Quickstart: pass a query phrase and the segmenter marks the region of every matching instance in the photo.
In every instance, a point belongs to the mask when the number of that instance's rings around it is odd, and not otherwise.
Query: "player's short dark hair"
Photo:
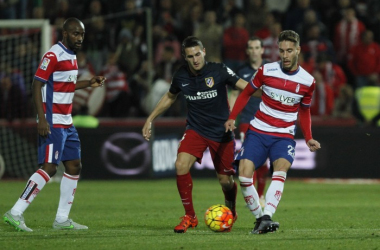
[[[248,42],[250,41],[254,41],[258,40],[260,44],[261,47],[263,47],[263,43],[262,39],[257,36],[251,36],[247,42],[247,48],[248,46]]]
[[[69,17],[71,18],[66,19],[63,24],[63,30],[66,31],[67,31],[72,24],[79,24],[83,23],[78,19],[73,17]]]
[[[283,41],[290,41],[294,43],[295,43],[296,46],[299,46],[300,44],[300,39],[299,34],[292,30],[285,30],[281,32],[278,39],[278,43],[279,43]]]
[[[186,48],[198,46],[202,49],[204,48],[202,42],[197,37],[193,36],[188,36],[187,38],[183,40],[181,48],[182,55],[185,57],[185,50]]]

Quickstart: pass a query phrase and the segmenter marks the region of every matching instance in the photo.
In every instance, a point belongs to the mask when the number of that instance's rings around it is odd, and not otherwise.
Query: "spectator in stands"
[[[352,47],[349,58],[348,66],[351,71],[356,78],[356,82],[355,87],[357,88],[369,85],[370,78],[380,74],[380,45],[373,40],[373,32],[367,29],[362,35],[360,43]]]
[[[313,25],[317,25],[319,28],[319,32],[321,36],[327,38],[328,36],[328,31],[326,26],[320,21],[318,19],[316,11],[312,9],[308,9],[304,14],[303,22],[298,25],[297,28],[297,32],[298,34],[299,32],[301,41],[303,41],[307,40],[307,35],[308,31]]]
[[[275,22],[270,25],[270,36],[264,39],[263,40],[264,53],[263,58],[265,60],[272,62],[280,60],[278,45],[277,40],[278,42],[278,37],[281,31],[282,31],[282,27],[280,22]]]
[[[1,1],[0,2],[0,18],[3,19],[16,19],[17,15],[17,11],[16,4],[17,6],[17,1],[5,0]]]
[[[45,19],[45,10],[43,6],[35,6],[33,9],[32,14],[32,18],[35,19]]]
[[[331,116],[333,111],[334,105],[334,94],[332,89],[329,85],[324,82],[322,74],[318,71],[317,70],[313,72],[313,76],[315,79],[316,84],[315,87],[314,93],[310,109],[310,114],[312,115],[326,117]]]
[[[118,58],[116,54],[110,53],[108,59],[107,63],[103,69],[102,74],[107,80],[106,89],[106,100],[102,114],[102,116],[113,117],[127,117],[129,112],[130,104],[130,91],[127,80],[126,76],[123,71],[120,70],[117,63],[117,58]]]
[[[144,24],[144,17],[145,19],[143,12],[137,9],[136,0],[124,0],[124,5],[120,6],[122,7],[120,11],[122,11],[126,12],[126,14],[121,16],[118,20],[118,27],[116,31],[118,34],[122,29],[127,29],[131,31],[135,30],[138,25]]]
[[[310,0],[297,0],[296,3],[297,4],[295,8],[290,9],[286,15],[285,23],[284,28],[288,30],[296,30],[299,24],[303,23],[304,16],[307,11],[311,9],[310,2]]]
[[[169,46],[165,46],[164,49],[160,63],[155,67],[156,69],[157,74],[161,76],[164,80],[170,83],[174,72],[178,69],[181,64],[181,63],[175,56],[174,50],[173,47]]]
[[[353,116],[353,109],[352,111],[354,97],[353,88],[349,85],[343,85],[340,89],[339,98],[335,99],[334,105],[333,116],[339,118],[352,118]]]
[[[314,23],[307,27],[306,35],[306,39],[302,42],[301,47],[303,53],[306,61],[312,60],[315,61],[318,55],[321,54],[327,54],[331,59],[335,59],[335,53],[334,49],[333,44],[330,40],[321,34],[320,30],[320,26],[316,23]]]
[[[274,14],[275,17],[279,19],[277,20],[282,20],[284,19],[289,8],[292,2],[292,0],[265,0],[265,4],[267,8],[270,13]]]
[[[264,25],[266,18],[268,14],[267,8],[266,8],[264,0],[248,0],[246,5],[244,9],[244,13],[247,19],[247,28],[249,32],[250,35],[255,33],[258,29],[259,30],[264,27]]]
[[[20,73],[25,81],[25,87],[29,87],[32,81],[33,73],[38,66],[40,56],[38,53],[37,42],[34,42],[29,38],[25,36],[21,40],[14,48],[14,50],[12,54],[11,67],[14,71]]]
[[[358,119],[365,125],[370,126],[380,126],[380,83],[379,79],[377,75],[373,75],[370,79],[369,86],[364,86],[355,90],[355,101],[356,105],[354,105],[355,109],[355,114]]]
[[[9,67],[4,68],[0,73],[0,118],[3,118],[11,122],[15,119],[19,118],[25,118],[28,112],[27,101],[27,95],[26,95],[24,78],[22,76],[19,72],[13,70]]]
[[[206,57],[208,61],[218,62],[222,62],[222,46],[220,42],[222,38],[223,34],[223,27],[216,22],[216,15],[215,11],[210,10],[205,13],[205,19],[203,23],[201,23],[195,31],[194,35],[199,38],[202,42],[207,51]]]
[[[315,61],[309,60],[310,61],[306,61],[304,58],[304,55],[301,49],[301,51],[298,56],[298,64],[309,73],[312,74],[314,70],[315,65]]]
[[[220,22],[225,29],[229,27],[234,25],[234,18],[238,13],[242,13],[242,9],[238,6],[237,1],[238,0],[226,0],[219,5],[219,9],[217,11],[217,20],[219,24]]]
[[[107,14],[108,12],[106,3],[102,0],[87,0],[84,6],[83,11],[81,17],[84,19],[90,19],[94,17],[103,16]]]
[[[149,92],[151,88],[151,82],[155,74],[154,70],[148,70],[148,61],[144,60],[136,73],[131,77],[129,79],[129,85],[132,93],[131,100],[131,111],[130,109],[131,116],[140,117],[145,117],[147,114],[143,106],[144,101]]]
[[[76,90],[73,100],[72,115],[83,114],[84,114],[84,111],[88,111],[87,103],[90,95],[93,90],[92,88],[82,88],[84,89],[80,89]],[[82,51],[78,51],[76,54],[77,58],[78,72],[77,80],[80,81],[80,80],[91,79],[94,75],[95,77],[95,72],[92,65],[87,59],[86,54]]]
[[[345,74],[343,70],[339,65],[332,62],[327,54],[323,53],[317,55],[316,62],[316,69],[322,74],[323,80],[333,91],[334,93],[334,98],[339,98],[339,96],[341,92],[341,88],[347,84],[347,79]]]
[[[337,0],[333,6],[329,9],[331,10],[326,11],[324,11],[328,13],[325,23],[327,25],[329,32],[329,36],[330,40],[334,40],[335,29],[337,24],[344,18],[344,14],[345,10],[351,6],[351,0]]]
[[[142,106],[145,112],[149,114],[151,113],[164,94],[168,92],[169,88],[170,88],[171,82],[166,81],[160,74],[159,71],[154,81],[149,89],[148,93],[142,101]],[[185,103],[183,98],[177,98],[173,104],[163,114],[163,116],[178,117],[186,116],[186,110]]]
[[[268,14],[264,20],[263,21],[263,27],[259,29],[254,33],[255,35],[256,36],[262,39],[264,39],[268,38],[271,34],[270,27],[271,29],[272,25],[276,22],[276,19],[273,13],[268,13]]]
[[[181,27],[181,23],[175,19],[173,15],[169,10],[164,10],[166,11],[159,12],[158,15],[157,21],[155,22],[160,28],[161,26],[163,30],[169,34],[173,35],[176,34],[181,34],[181,30],[180,32]]]
[[[359,43],[361,34],[364,32],[365,28],[364,24],[356,18],[355,10],[352,6],[344,10],[344,15],[342,20],[338,22],[335,28],[334,44],[335,50],[337,54],[337,62],[344,66],[346,65],[347,61],[347,56],[350,52],[351,48]]]
[[[372,1],[369,3],[368,10],[368,21],[369,27],[374,33],[374,40],[378,43],[380,43],[380,1]]]
[[[127,76],[129,76],[133,75],[133,74],[137,68],[140,62],[139,52],[137,47],[136,46],[133,42],[133,37],[131,31],[127,29],[123,29],[119,34],[119,42],[116,49],[116,54],[118,66]]]
[[[93,67],[94,67],[95,73],[99,73],[102,69],[103,65],[106,63],[108,54],[110,50],[111,44],[112,39],[113,40],[103,16],[94,16],[91,21],[86,30],[86,38],[84,41],[84,48],[87,56]]]
[[[166,46],[171,46],[174,50],[175,56],[177,60],[181,60],[181,51],[180,47],[181,45],[176,35],[167,32],[162,26],[158,25],[157,25],[153,27],[153,35],[156,42],[155,46],[154,47],[155,54],[154,55],[154,64],[157,65],[160,61],[162,57],[163,51]]]
[[[186,17],[182,22],[182,28],[181,37],[187,37],[193,35],[196,29],[200,26],[201,20],[203,16],[203,6],[202,4],[198,4],[191,7],[187,16]]]
[[[249,34],[246,28],[245,29],[245,24],[246,20],[244,15],[240,12],[234,16],[234,21],[233,25],[228,28],[224,31],[223,38],[223,49],[224,53],[223,57],[225,65],[230,68],[233,70],[235,70],[245,62],[246,56],[246,45],[249,39]]]

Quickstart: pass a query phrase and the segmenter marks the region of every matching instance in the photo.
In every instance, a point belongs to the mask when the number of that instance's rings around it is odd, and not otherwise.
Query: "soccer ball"
[[[206,224],[208,228],[215,232],[222,232],[228,230],[232,227],[234,217],[232,212],[229,208],[224,205],[223,205],[217,204],[219,205],[214,205],[208,208],[205,213],[204,219]]]

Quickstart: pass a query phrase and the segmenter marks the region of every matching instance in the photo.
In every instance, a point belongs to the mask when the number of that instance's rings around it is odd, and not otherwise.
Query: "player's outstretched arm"
[[[80,89],[89,87],[93,87],[93,88],[97,87],[101,87],[105,84],[106,78],[103,76],[95,76],[89,80],[77,81],[76,86],[75,84],[75,89]]]
[[[143,137],[144,137],[148,142],[151,136],[151,127],[153,120],[167,110],[175,101],[177,97],[177,94],[173,94],[168,91],[167,93],[163,95],[163,96],[157,104],[153,111],[152,112],[147,119],[143,127],[142,132]]]

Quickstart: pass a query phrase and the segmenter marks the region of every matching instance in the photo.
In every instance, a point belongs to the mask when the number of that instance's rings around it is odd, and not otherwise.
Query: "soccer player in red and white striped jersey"
[[[81,149],[77,131],[73,125],[71,116],[73,95],[76,89],[103,86],[105,78],[101,76],[94,77],[90,80],[77,81],[78,69],[76,57],[76,51],[80,49],[84,38],[85,30],[83,23],[75,18],[68,18],[63,25],[63,40],[51,48],[43,57],[36,72],[33,83],[33,98],[38,116],[38,163],[41,168],[32,175],[20,197],[11,210],[5,213],[3,219],[19,231],[33,231],[25,225],[23,213],[49,180],[55,175],[58,164],[62,161],[66,170],[61,181],[59,206],[53,226],[54,229],[68,229],[72,230],[83,229],[88,229],[88,227],[69,220],[69,214],[74,198],[81,169],[80,153]]]
[[[239,96],[228,119],[225,124],[226,131],[235,129],[234,123],[237,116],[245,106],[251,96],[257,89],[262,88],[263,93],[260,108],[251,122],[244,143],[234,158],[239,162],[239,179],[242,192],[248,207],[256,219],[255,226],[251,233],[260,234],[276,231],[279,227],[279,222],[273,222],[271,218],[276,211],[282,195],[287,173],[293,163],[295,152],[295,142],[294,138],[296,126],[296,121],[299,114],[300,126],[309,149],[313,152],[320,148],[320,143],[313,139],[311,131],[310,105],[315,85],[315,79],[298,64],[298,56],[300,52],[300,42],[299,35],[295,32],[288,29],[280,33],[278,42],[281,61],[265,64],[259,68],[251,81]],[[268,157],[273,165],[272,181],[266,193],[266,204],[263,212],[259,201],[259,197],[255,188],[252,184],[252,176],[255,168],[261,166]]]

